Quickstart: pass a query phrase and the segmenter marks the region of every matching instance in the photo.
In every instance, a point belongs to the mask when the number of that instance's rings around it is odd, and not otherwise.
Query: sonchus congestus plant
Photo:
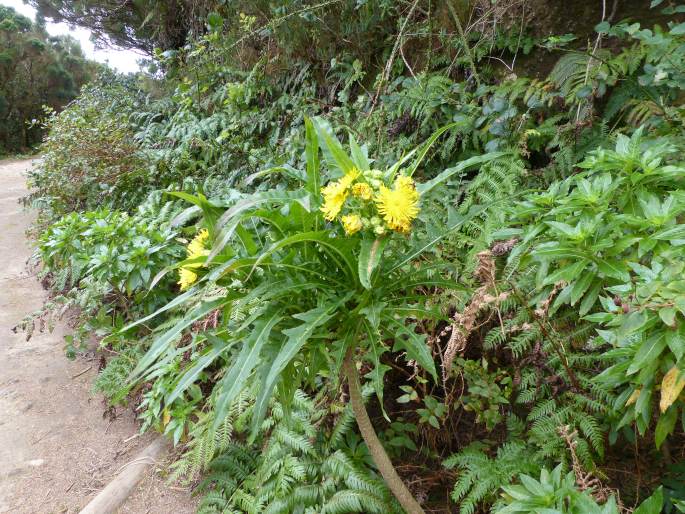
[[[417,290],[423,287],[457,288],[455,281],[441,277],[439,268],[426,269],[413,265],[419,256],[484,209],[478,208],[452,222],[439,234],[421,237],[414,230],[423,195],[451,176],[498,156],[493,153],[463,161],[426,183],[417,183],[412,177],[434,141],[450,127],[439,130],[426,143],[386,169],[375,170],[364,146],[350,138],[350,156],[336,138],[317,121],[306,120],[306,172],[287,167],[264,171],[259,177],[282,172],[297,186],[293,189],[269,189],[246,196],[235,193],[236,200],[221,205],[198,195],[177,194],[195,204],[182,218],[203,212],[203,229],[188,249],[188,258],[174,266],[180,269],[183,293],[162,310],[186,308],[183,318],[160,333],[132,375],[134,379],[152,377],[169,361],[189,348],[177,344],[182,331],[211,312],[221,310],[220,322],[166,396],[167,406],[182,396],[210,368],[221,368],[212,393],[217,425],[222,421],[235,398],[248,386],[258,384],[252,433],[255,437],[273,396],[286,406],[297,388],[319,389],[321,382],[346,376],[352,406],[360,431],[383,478],[404,509],[411,513],[424,511],[399,478],[376,434],[362,400],[358,370],[364,360],[369,364],[364,378],[371,383],[382,404],[384,374],[389,367],[380,360],[387,351],[399,352],[437,379],[436,367],[425,336],[416,330],[417,321],[442,316]],[[321,173],[320,152],[326,157],[327,173]]]
[[[545,305],[551,315],[564,304],[576,309],[586,320],[597,325],[598,338],[587,349],[606,350],[601,357],[611,365],[595,379],[597,383],[616,392],[614,407],[617,417],[611,437],[615,440],[620,430],[634,422],[640,434],[644,434],[657,413],[655,436],[658,447],[672,431],[680,414],[685,427],[684,403],[680,394],[685,384],[685,285],[685,225],[682,221],[685,213],[685,167],[676,146],[667,140],[646,138],[639,129],[631,137],[618,135],[615,149],[597,149],[579,165],[584,171],[551,186],[547,191],[529,196],[514,213],[515,220],[527,226],[501,235],[520,237],[521,242],[509,259],[523,267],[537,263],[537,300]]]

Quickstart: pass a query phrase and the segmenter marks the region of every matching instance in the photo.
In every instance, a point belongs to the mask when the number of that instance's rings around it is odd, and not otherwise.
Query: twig
[[[132,436],[124,440],[123,443],[126,443],[140,436],[140,433],[137,433]]]
[[[601,42],[602,34],[598,33],[593,49],[592,53],[588,61],[585,74],[583,85],[587,85],[589,79],[589,75],[593,60]],[[606,15],[606,0],[602,0],[602,17],[601,22],[605,21]],[[576,124],[578,124],[580,116],[581,103],[579,101],[576,116]]]
[[[369,111],[369,116],[373,112],[381,93],[383,87],[390,75],[395,58],[396,58],[397,52],[401,45],[401,40],[407,24],[418,4],[418,0],[415,0],[412,5],[407,15],[404,20],[396,39],[390,56],[385,66]]]
[[[480,87],[480,78],[477,71],[475,61],[466,37],[460,20],[452,4],[452,0],[447,0],[447,4],[448,8],[457,28],[460,37],[464,46],[464,50],[470,65],[472,75],[476,81],[476,85]]]
[[[84,374],[89,371],[92,367],[93,366],[89,366],[89,367],[76,374],[71,376],[71,379],[74,379]]]

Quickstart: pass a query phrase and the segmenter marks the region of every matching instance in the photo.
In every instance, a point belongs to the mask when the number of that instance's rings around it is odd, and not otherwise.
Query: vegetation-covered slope
[[[334,512],[659,513],[685,510],[682,482],[684,313],[682,274],[685,263],[683,127],[684,5],[655,1],[651,10],[628,2],[598,3],[588,11],[598,18],[574,20],[577,33],[551,33],[538,24],[553,15],[537,2],[364,1],[202,2],[182,44],[163,44],[159,2],[135,3],[113,29],[105,19],[96,28],[116,39],[128,33],[132,45],[158,47],[149,72],[134,79],[95,81],[68,109],[50,118],[43,163],[32,173],[30,202],[41,208],[37,252],[55,294],[47,309],[25,320],[29,332],[70,306],[79,306],[82,319],[67,347],[72,354],[93,333],[100,337],[105,362],[96,386],[116,404],[135,408],[144,426],[168,433],[184,451],[174,476],[193,482],[203,496],[201,512]],[[103,3],[88,0],[63,9],[86,7],[96,14]],[[152,23],[149,34],[127,15]]]

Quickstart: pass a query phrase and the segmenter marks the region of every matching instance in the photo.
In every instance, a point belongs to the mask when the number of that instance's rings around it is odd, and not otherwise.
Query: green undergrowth
[[[587,43],[570,34],[538,35],[510,2],[464,3],[463,9],[420,1],[398,12],[394,3],[379,1],[340,5],[343,18],[334,18],[331,6],[305,6],[302,12],[263,6],[272,15],[266,24],[259,13],[220,4],[204,21],[207,29],[182,47],[158,51],[148,73],[129,78],[101,77],[65,110],[51,115],[41,163],[30,175],[31,191],[25,202],[39,208],[36,255],[53,295],[44,310],[24,320],[29,334],[75,306],[79,311],[76,329],[66,344],[71,355],[97,335],[105,364],[94,386],[116,406],[134,409],[143,429],[165,432],[181,450],[172,477],[194,487],[202,513],[441,512],[659,514],[685,511],[683,476],[685,309],[683,106],[685,48],[682,6],[652,2],[663,23],[649,29],[638,20],[601,22]],[[542,79],[494,65],[522,55],[556,62]],[[410,40],[425,32],[435,38],[428,49],[417,44],[413,55],[396,36],[395,26]],[[502,21],[508,14],[517,20],[493,30],[487,21]]]

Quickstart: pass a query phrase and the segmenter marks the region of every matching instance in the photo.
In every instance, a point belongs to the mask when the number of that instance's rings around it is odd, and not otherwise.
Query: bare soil
[[[0,267],[0,513],[25,514],[76,513],[152,440],[153,434],[138,436],[138,427],[130,411],[117,412],[116,419],[103,416],[106,407],[101,397],[92,394],[91,387],[98,366],[95,355],[82,356],[71,362],[65,357],[63,335],[69,331],[65,324],[59,324],[52,333],[37,333],[27,342],[24,333],[11,331],[26,315],[40,308],[47,295],[32,273],[27,270],[26,263],[32,252],[24,235],[33,215],[21,207],[17,200],[26,193],[24,173],[31,165],[31,161],[0,161],[0,244],[2,259]],[[195,512],[195,502],[187,489],[166,485],[164,478],[166,463],[160,462],[141,483],[119,512],[123,514],[190,514]]]

